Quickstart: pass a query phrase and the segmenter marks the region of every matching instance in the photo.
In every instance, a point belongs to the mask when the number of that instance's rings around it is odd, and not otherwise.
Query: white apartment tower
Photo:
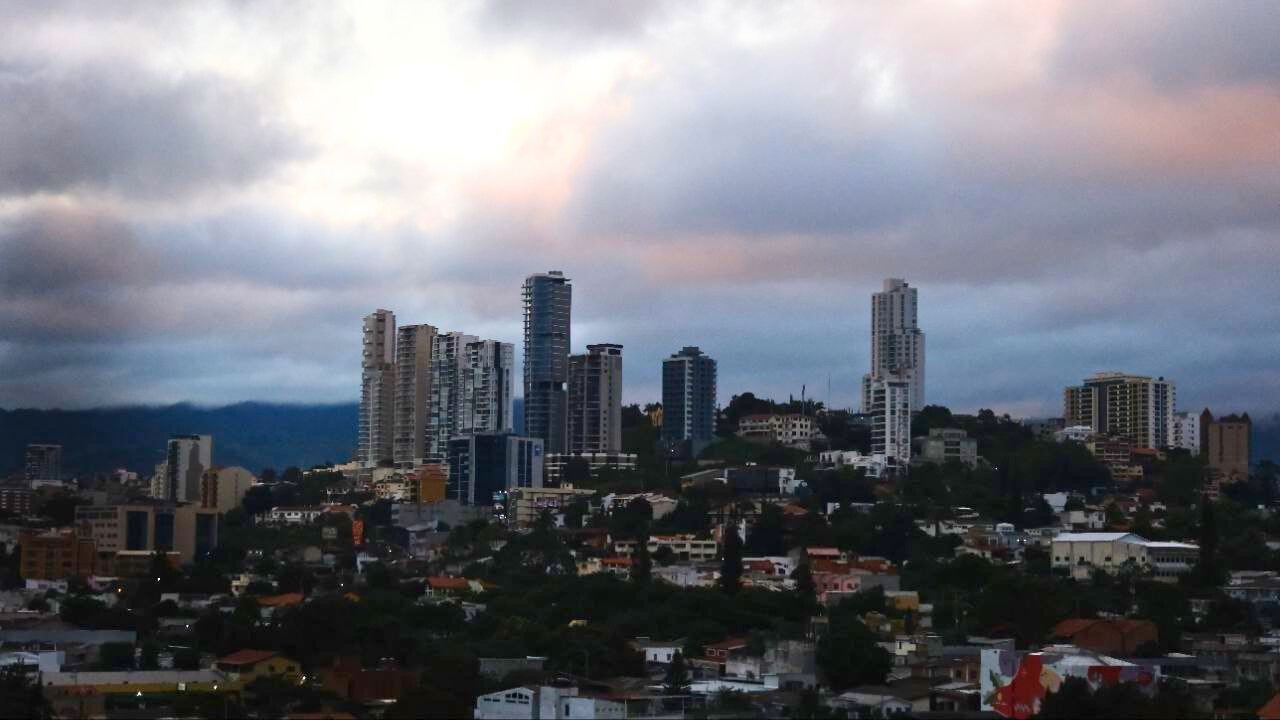
[[[863,412],[871,412],[872,381],[893,377],[896,383],[905,380],[911,382],[911,412],[917,412],[924,406],[925,372],[925,337],[918,327],[917,306],[917,290],[902,279],[890,278],[884,281],[883,290],[872,295],[871,322],[871,369],[863,378],[862,399]]]
[[[397,332],[395,350],[395,367],[396,379],[394,404],[395,424],[393,447],[393,458],[397,466],[408,468],[420,463],[427,457],[427,431],[431,416],[432,382],[431,358],[437,329],[429,324],[401,326]]]
[[[911,416],[913,404],[913,382],[904,374],[895,376],[883,377],[872,380],[869,386],[870,397],[868,411],[872,416],[871,455],[883,455],[890,467],[904,468],[909,464],[911,456]]]
[[[361,395],[358,424],[357,459],[367,467],[372,467],[383,461],[390,461],[394,459],[395,391],[395,344],[396,334],[394,313],[384,309],[378,309],[363,319]]]
[[[426,432],[427,441],[426,458],[434,463],[447,461],[448,441],[473,434],[510,432],[513,428],[512,374],[514,363],[514,345],[485,339],[458,332],[435,335],[432,346],[430,414]]]
[[[1170,424],[1168,444],[1169,448],[1180,448],[1188,450],[1192,456],[1198,456],[1201,451],[1201,432],[1200,415],[1193,412],[1174,412]]]

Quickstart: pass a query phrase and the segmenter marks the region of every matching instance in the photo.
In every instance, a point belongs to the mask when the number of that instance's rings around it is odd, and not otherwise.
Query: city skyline
[[[575,280],[574,336],[627,347],[626,403],[658,399],[662,358],[683,345],[698,345],[719,361],[722,398],[743,390],[782,399],[802,388],[837,407],[856,408],[868,358],[866,297],[887,277],[905,277],[922,292],[919,325],[929,333],[928,401],[968,412],[985,406],[1016,416],[1059,415],[1062,387],[1096,371],[1121,370],[1177,378],[1179,407],[1268,416],[1280,410],[1280,287],[1272,279],[1280,262],[1280,77],[1273,46],[1280,20],[1266,2],[1176,6],[1136,1],[1098,9],[1069,4],[651,4],[632,6],[475,4],[385,7],[197,3],[140,12],[135,5],[2,4],[11,31],[0,46],[0,153],[10,159],[0,171],[0,407],[84,408],[134,403],[356,402],[349,328],[372,308],[514,344],[520,365],[520,305],[511,288],[530,272],[558,267]]]

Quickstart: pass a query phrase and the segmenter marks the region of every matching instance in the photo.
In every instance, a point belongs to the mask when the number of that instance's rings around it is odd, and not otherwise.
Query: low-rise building
[[[580,499],[589,498],[595,493],[591,490],[559,487],[545,487],[541,488],[515,488],[507,492],[507,520],[509,525],[516,528],[531,527],[543,512],[558,513],[568,506]]]
[[[669,548],[679,561],[690,562],[704,562],[716,560],[718,552],[718,545],[714,539],[701,539],[691,534],[678,534],[674,535],[654,535],[649,537],[648,548],[651,557],[664,547]],[[636,541],[633,539],[614,541],[615,552],[619,555],[629,557],[635,553]]]
[[[243,649],[224,657],[218,659],[215,665],[216,669],[226,675],[227,679],[242,687],[261,677],[270,677],[292,682],[297,682],[302,676],[300,664],[273,651],[265,650]]]
[[[882,454],[871,454],[865,455],[857,451],[838,451],[834,450],[819,453],[819,468],[836,469],[847,467],[853,469],[863,469],[868,478],[879,479],[886,473],[889,465],[887,457]]]
[[[297,525],[314,523],[324,512],[324,508],[320,506],[276,506],[266,513],[267,522],[274,525]]]
[[[571,462],[578,461],[585,462],[588,470],[594,478],[602,470],[633,472],[637,467],[638,454],[632,453],[549,453],[544,458],[544,471],[546,484],[561,484],[566,466]]]
[[[1088,579],[1095,568],[1113,572],[1131,560],[1137,567],[1150,573],[1154,579],[1170,582],[1192,571],[1199,558],[1199,547],[1189,543],[1149,541],[1133,533],[1110,532],[1093,532],[1089,533],[1063,533],[1054,538],[1051,548],[1051,564],[1053,568],[1068,571],[1074,579]]]
[[[473,717],[477,720],[560,720],[575,718],[614,718],[621,719],[627,716],[625,702],[595,696],[581,695],[577,687],[531,686],[522,686],[483,695],[477,697]]]
[[[158,704],[172,703],[172,699],[180,693],[208,693],[228,690],[228,679],[223,673],[213,670],[178,671],[174,670],[151,670],[145,671],[93,672],[52,672],[40,673],[41,693],[47,698],[55,717],[107,717],[107,700],[113,698],[129,701],[136,697],[137,706],[143,706],[150,697],[153,709]]]
[[[921,439],[921,452],[918,460],[929,463],[940,464],[955,462],[970,467],[976,467],[978,458],[977,451],[977,439],[968,437],[966,430],[955,428],[931,428],[928,436]]]
[[[815,419],[806,415],[791,413],[793,414],[762,414],[750,415],[740,418],[736,433],[739,437],[753,442],[776,443],[789,447],[807,450],[811,449],[814,442],[825,439]]]

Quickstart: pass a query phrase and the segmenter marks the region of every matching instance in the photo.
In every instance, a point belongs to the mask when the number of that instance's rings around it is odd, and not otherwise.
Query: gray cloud
[[[303,143],[264,105],[262,94],[212,75],[198,75],[169,79],[153,75],[140,68],[104,67],[40,67],[12,64],[0,67],[0,158],[0,195],[71,192],[106,192],[127,196],[166,198],[255,181],[304,151]]]
[[[1085,80],[1115,73],[1137,72],[1160,86],[1176,90],[1219,84],[1254,83],[1273,84],[1280,80],[1280,53],[1276,53],[1276,38],[1280,36],[1280,13],[1270,0],[1235,0],[1226,3],[1140,2],[1096,4],[1069,3],[1052,68],[1063,79]]]

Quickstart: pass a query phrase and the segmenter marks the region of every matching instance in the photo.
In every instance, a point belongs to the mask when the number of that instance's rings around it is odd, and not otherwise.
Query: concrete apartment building
[[[583,454],[547,454],[544,459],[545,480],[552,484],[558,484],[562,477],[568,464],[575,461],[583,461],[594,477],[598,471],[608,469],[623,471],[634,471],[637,467],[638,454],[632,453],[585,453]]]
[[[871,370],[863,377],[862,394],[863,413],[871,413],[874,402],[872,383],[884,379],[905,380],[910,382],[910,412],[917,412],[925,404],[925,337],[918,327],[918,302],[917,289],[912,287],[903,279],[889,278],[884,280],[882,291],[872,294],[871,339]]]
[[[119,552],[176,552],[181,563],[187,563],[210,552],[218,543],[218,511],[200,508],[193,504],[177,505],[156,503],[141,504],[80,506],[76,508],[76,524],[82,537],[91,538],[95,543],[99,556],[115,554]]]
[[[432,349],[430,419],[427,426],[427,459],[431,462],[444,462],[448,453],[448,444],[453,440],[475,433],[509,433],[513,428],[513,399],[512,394],[514,351],[513,344],[481,339],[458,332],[450,332],[435,336]]]
[[[524,325],[524,432],[529,437],[541,439],[547,453],[563,453],[567,451],[569,361],[572,288],[570,281],[560,270],[529,275],[523,285]]]
[[[506,433],[478,433],[451,440],[448,444],[447,464],[449,472],[446,499],[455,500],[464,505],[490,505],[495,502],[497,494],[516,488],[541,488],[543,484],[543,463],[544,447],[541,439],[517,436]]]
[[[1064,421],[1066,426],[1089,426],[1095,434],[1121,436],[1130,440],[1134,447],[1160,449],[1168,447],[1175,405],[1175,384],[1162,378],[1154,378],[1117,372],[1099,372],[1085,379],[1082,385],[1064,388]]]
[[[438,329],[428,324],[402,326],[398,329],[395,350],[395,366],[396,380],[394,402],[394,417],[393,458],[398,467],[408,468],[427,457],[427,431],[431,416],[432,384],[432,357],[434,340]]]
[[[769,443],[777,443],[790,447],[808,450],[812,448],[813,441],[823,437],[814,418],[796,413],[791,414],[761,414],[745,416],[740,419],[736,433],[739,437],[751,441]]]
[[[587,353],[571,355],[569,359],[568,403],[568,454],[617,454],[621,452],[621,413],[623,384],[622,365],[622,344],[594,344],[587,346]]]
[[[198,501],[200,497],[202,476],[211,467],[212,439],[211,435],[173,435],[167,442],[164,462],[157,467],[158,482],[153,483],[152,493],[155,498],[181,503]]]
[[[96,546],[92,538],[79,536],[75,531],[70,529],[41,531],[25,529],[20,532],[18,542],[21,549],[20,576],[25,580],[85,579],[95,574]]]
[[[1178,448],[1188,450],[1192,456],[1197,456],[1202,452],[1201,441],[1201,427],[1200,423],[1201,415],[1191,412],[1174,412],[1172,416],[1169,433],[1168,448],[1173,449]]]
[[[969,438],[966,431],[956,428],[933,428],[921,443],[921,461],[939,464],[955,462],[971,467],[976,467],[978,458],[976,438]]]
[[[889,468],[894,469],[904,468],[909,465],[911,458],[911,419],[914,390],[912,381],[907,374],[877,378],[870,383],[869,408],[872,417],[871,454],[885,457]]]
[[[695,346],[687,346],[663,361],[663,415],[661,435],[663,441],[669,444],[692,441],[695,446],[708,443],[713,439],[716,408],[717,363]]]
[[[249,488],[257,482],[257,478],[245,468],[237,466],[210,468],[202,475],[199,502],[201,508],[214,510],[223,513],[240,506]]]
[[[1227,415],[1216,419],[1207,407],[1200,415],[1201,447],[1206,453],[1207,465],[1217,476],[1220,481],[1232,482],[1247,479],[1249,475],[1251,444],[1251,419],[1247,413],[1240,415]]]
[[[29,486],[38,487],[41,483],[58,484],[61,480],[62,456],[62,446],[58,444],[27,444],[25,452],[25,478]]]
[[[367,467],[374,467],[383,461],[392,461],[394,457],[395,393],[395,351],[396,329],[394,312],[379,309],[363,318],[362,327],[361,389],[358,425],[357,460]]]

